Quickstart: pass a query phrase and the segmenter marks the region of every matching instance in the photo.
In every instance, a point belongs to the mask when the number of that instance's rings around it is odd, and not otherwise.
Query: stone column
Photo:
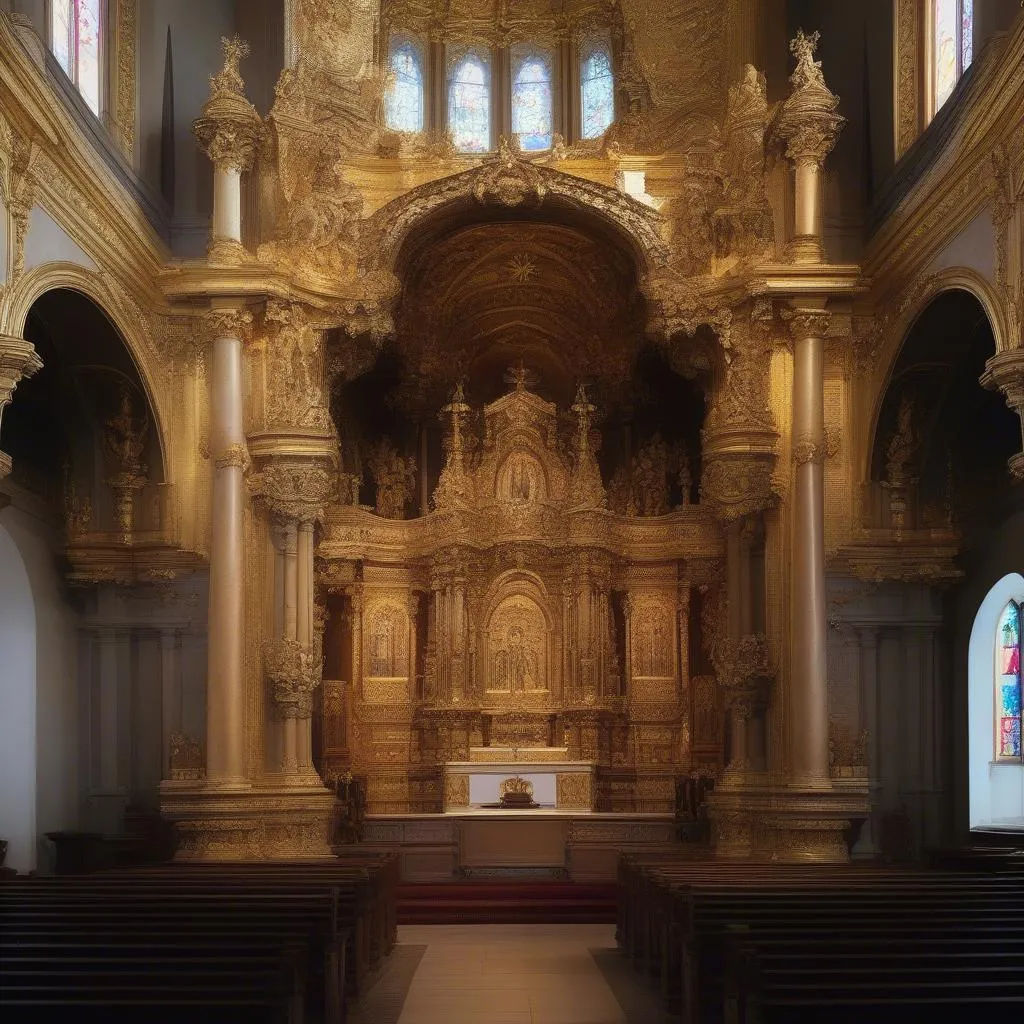
[[[180,654],[181,640],[179,631],[173,628],[163,628],[160,634],[161,667],[162,735],[162,771],[166,777],[169,770],[171,743],[171,736],[182,731],[182,697],[180,663]]]
[[[987,360],[984,372],[980,379],[981,385],[990,390],[999,389],[1004,394],[1008,407],[1015,411],[1021,420],[1022,438],[1022,450],[1024,446],[1024,348],[1015,348],[998,353]],[[1009,457],[1008,468],[1015,478],[1024,480],[1024,450]]]
[[[304,518],[298,523],[297,544],[297,569],[298,599],[296,636],[299,642],[310,655],[311,661],[315,663],[320,657],[319,647],[314,644],[314,608],[313,564],[314,556],[314,522]],[[313,774],[312,751],[312,713],[297,721],[297,751],[299,772],[308,775]]]
[[[824,336],[830,316],[824,309],[824,300],[819,303],[802,299],[788,315],[793,341],[792,425],[794,466],[792,500],[792,530],[790,718],[790,762],[791,784],[804,787],[830,787],[828,752],[827,633],[824,531],[824,392],[823,388]]]
[[[773,134],[784,145],[787,158],[794,163],[794,235],[789,248],[789,256],[795,263],[819,263],[825,261],[822,240],[822,172],[824,160],[833,147],[845,119],[835,113],[839,100],[825,85],[820,63],[812,59],[819,37],[817,31],[806,37],[801,29],[789,46],[798,63],[790,79],[792,91],[776,115]]]
[[[244,262],[248,255],[242,245],[241,192],[241,174],[251,167],[261,127],[260,117],[244,95],[244,84],[239,71],[239,62],[249,54],[249,46],[236,36],[230,40],[222,39],[224,66],[211,80],[211,95],[202,109],[202,116],[194,122],[193,129],[200,144],[214,165],[214,204],[208,255],[211,262],[230,264]]]
[[[3,411],[12,399],[13,393],[21,379],[34,375],[42,367],[42,363],[31,343],[23,339],[0,334],[0,426],[2,426]],[[10,474],[12,466],[10,457],[0,450],[0,481]]]
[[[243,675],[245,546],[244,542],[245,474],[248,464],[243,428],[242,333],[252,315],[231,306],[223,307],[219,304],[207,314],[214,334],[210,372],[211,382],[210,445],[214,457],[208,627],[207,730],[207,777],[209,785],[231,787],[247,785],[244,744],[245,692]]]

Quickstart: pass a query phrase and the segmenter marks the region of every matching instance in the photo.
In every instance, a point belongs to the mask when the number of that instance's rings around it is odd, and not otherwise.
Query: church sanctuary
[[[1024,2],[1020,0],[0,0],[0,1018],[7,1024],[100,1020],[126,1024],[903,1024],[1018,1018],[1024,1010],[1024,426]]]

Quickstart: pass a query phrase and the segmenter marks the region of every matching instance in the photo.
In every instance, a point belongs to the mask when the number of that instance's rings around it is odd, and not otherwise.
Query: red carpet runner
[[[404,884],[399,889],[398,920],[400,924],[564,923],[611,923],[615,922],[616,888],[615,884],[583,884],[555,881],[494,881],[454,880],[448,883]]]

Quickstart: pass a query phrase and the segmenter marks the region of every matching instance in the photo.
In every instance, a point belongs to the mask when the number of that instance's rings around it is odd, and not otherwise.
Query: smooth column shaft
[[[793,432],[798,454],[795,471],[793,518],[792,643],[791,770],[795,784],[829,784],[828,745],[828,720],[823,472],[824,416],[823,393],[823,341],[819,336],[799,336],[794,343]]]
[[[222,336],[214,340],[212,362],[211,446],[217,462],[214,470],[210,564],[208,632],[207,772],[210,783],[243,784],[246,776],[244,749],[245,696],[243,674],[244,600],[244,486],[242,460],[244,445],[242,414],[242,345],[238,337]]]
[[[821,167],[816,161],[809,159],[802,159],[795,164],[795,194],[794,227],[796,236],[812,236],[819,239],[822,233],[821,210]]]
[[[214,197],[212,221],[212,235],[214,239],[226,239],[241,242],[241,172],[236,168],[216,167],[214,174]]]

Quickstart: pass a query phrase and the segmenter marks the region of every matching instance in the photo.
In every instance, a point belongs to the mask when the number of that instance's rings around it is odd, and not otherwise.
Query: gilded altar
[[[317,583],[329,618],[324,644],[344,649],[348,680],[325,683],[322,719],[324,775],[351,770],[367,775],[370,814],[427,813],[467,805],[470,770],[452,770],[451,765],[532,767],[554,762],[564,807],[663,813],[673,808],[675,777],[692,766],[691,592],[694,568],[721,558],[721,534],[708,513],[693,504],[649,517],[612,511],[593,452],[600,440],[590,420],[594,409],[581,388],[571,409],[561,410],[528,389],[522,374],[511,391],[477,411],[466,402],[461,387],[443,409],[445,460],[428,514],[409,520],[386,519],[367,507],[341,506],[329,510],[319,551]]]

